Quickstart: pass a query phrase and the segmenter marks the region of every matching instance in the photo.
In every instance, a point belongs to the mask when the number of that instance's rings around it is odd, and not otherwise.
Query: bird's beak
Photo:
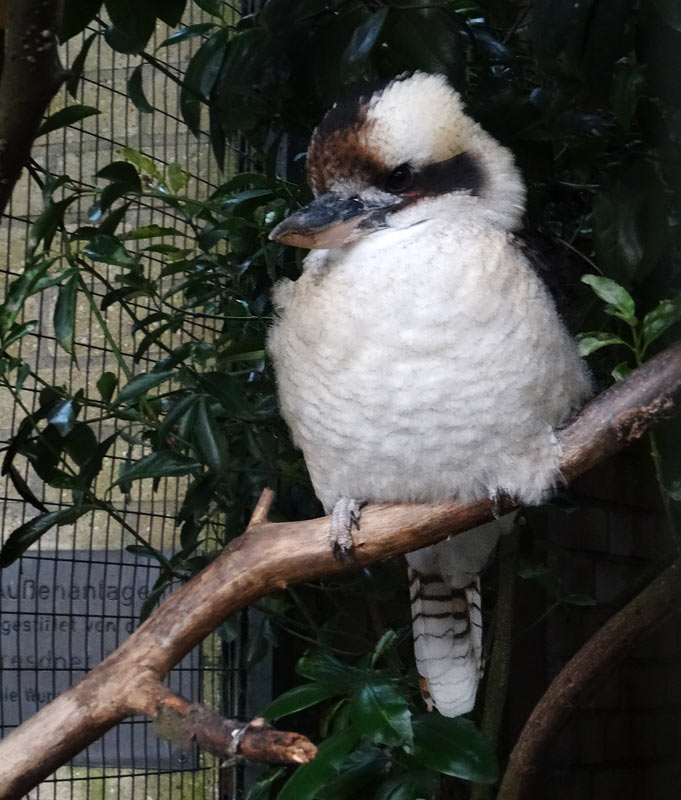
[[[384,223],[386,211],[395,203],[367,201],[358,196],[343,198],[333,193],[328,193],[319,197],[281,222],[271,231],[269,238],[274,241],[309,249],[330,249],[339,247],[364,235]]]

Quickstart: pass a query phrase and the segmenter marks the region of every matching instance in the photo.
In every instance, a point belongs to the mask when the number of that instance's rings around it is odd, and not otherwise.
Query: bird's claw
[[[352,498],[342,497],[336,503],[332,511],[329,534],[332,552],[335,559],[351,564],[355,563],[354,554],[354,542],[352,536],[352,527],[359,531],[362,504]]]

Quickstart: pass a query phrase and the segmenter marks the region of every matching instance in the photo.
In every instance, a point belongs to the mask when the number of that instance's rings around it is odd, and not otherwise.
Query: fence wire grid
[[[154,564],[124,552],[133,539],[108,514],[97,512],[47,534],[12,566],[0,572],[0,732],[2,736],[71,685],[109,654],[136,626],[142,602],[159,572]],[[93,186],[95,172],[120,157],[121,147],[130,147],[151,158],[162,169],[177,161],[190,176],[186,190],[189,196],[205,197],[223,178],[212,156],[207,132],[194,137],[180,118],[178,80],[202,40],[194,39],[173,47],[156,48],[172,31],[160,24],[148,48],[163,68],[144,67],[144,91],[155,113],[140,113],[126,96],[126,81],[141,58],[114,53],[98,35],[90,49],[75,100],[63,92],[53,101],[51,112],[73,103],[95,106],[102,113],[38,139],[31,154],[36,163],[55,175],[65,174],[85,186]],[[144,718],[132,718],[122,723],[27,795],[37,800],[95,798],[239,798],[243,792],[241,774],[234,770],[221,770],[214,760],[196,752],[184,753],[157,739]],[[74,361],[58,347],[50,325],[22,339],[20,357],[56,385],[94,390],[94,381],[105,371],[120,373],[115,354],[86,307],[77,317]],[[173,670],[168,682],[175,692],[232,716],[244,716],[247,691],[246,675],[240,667],[239,641],[227,646],[210,639]],[[163,552],[172,554],[176,540],[175,517],[182,494],[179,479],[164,479],[155,494],[147,487],[134,490],[127,501],[115,492],[111,498],[125,521]],[[0,230],[4,262],[0,270],[0,292],[22,271],[29,228],[43,208],[40,190],[29,174],[23,174]],[[0,483],[0,530],[3,539],[34,515],[5,476]],[[168,208],[140,206],[125,223],[134,228],[151,222],[178,230],[178,236],[167,242],[183,248],[187,224]],[[117,303],[103,312],[130,368],[140,337],[130,333],[131,322]],[[0,398],[0,440],[10,440],[25,414],[7,394]],[[70,504],[61,491],[38,484],[30,486],[50,512]],[[27,318],[51,320],[57,294],[44,292],[27,311]],[[120,462],[129,458],[131,445],[119,439],[105,469],[108,486],[116,479]],[[165,343],[174,348],[187,336],[211,334],[210,320],[197,316],[187,330],[172,334]],[[245,144],[234,140],[225,167],[225,174],[249,166]],[[19,395],[26,410],[36,411],[40,387],[27,378]],[[70,228],[87,223],[87,200],[78,199],[65,217]],[[70,65],[86,39],[101,23],[63,46],[63,62]],[[162,354],[149,349],[134,369],[147,372]],[[93,279],[88,287],[98,304],[109,289]],[[141,318],[150,313],[143,298],[128,302]],[[101,421],[90,422],[101,442],[110,432]],[[192,6],[182,25],[203,21],[197,8]],[[118,267],[103,268],[106,279],[113,282]]]

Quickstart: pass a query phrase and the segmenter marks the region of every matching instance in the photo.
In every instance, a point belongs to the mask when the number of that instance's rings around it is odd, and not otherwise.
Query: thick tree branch
[[[496,800],[516,800],[521,797],[544,749],[580,702],[599,686],[608,674],[640,639],[651,631],[671,614],[681,611],[681,559],[665,570],[629,603],[612,617],[573,657],[555,678],[530,715],[512,752],[498,795]]]
[[[276,524],[265,522],[272,495],[265,495],[256,510],[254,522],[243,536],[232,542],[220,556],[190,582],[175,592],[109,657],[72,688],[21,725],[0,744],[0,798],[17,798],[127,715],[150,712],[148,684],[155,685],[192,649],[227,617],[266,594],[292,583],[311,580],[348,570],[348,566],[333,559],[328,543],[328,518]],[[574,477],[642,435],[658,421],[675,413],[681,398],[681,344],[677,344],[632,374],[627,381],[598,396],[562,434],[564,457],[562,463],[566,480]],[[365,565],[432,544],[446,537],[469,529],[492,518],[491,504],[486,501],[465,507],[452,503],[435,506],[413,505],[373,505],[363,510],[361,531],[355,534],[357,565]]]
[[[7,0],[3,5],[3,20],[6,26],[4,38],[4,55],[0,80],[0,215],[4,212],[14,187],[30,155],[32,145],[49,104],[67,76],[60,64],[57,47],[57,33],[61,24],[62,0]]]

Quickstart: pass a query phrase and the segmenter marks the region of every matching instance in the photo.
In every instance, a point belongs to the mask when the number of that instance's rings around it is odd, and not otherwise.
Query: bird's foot
[[[341,497],[336,503],[332,511],[330,524],[329,535],[331,547],[334,558],[350,563],[354,563],[353,553],[354,549],[354,544],[352,536],[352,528],[360,529],[361,508],[365,505],[351,498]]]
[[[496,491],[490,495],[490,499],[492,506],[492,514],[495,519],[499,519],[502,515],[503,506],[502,505],[503,496],[500,492]]]

